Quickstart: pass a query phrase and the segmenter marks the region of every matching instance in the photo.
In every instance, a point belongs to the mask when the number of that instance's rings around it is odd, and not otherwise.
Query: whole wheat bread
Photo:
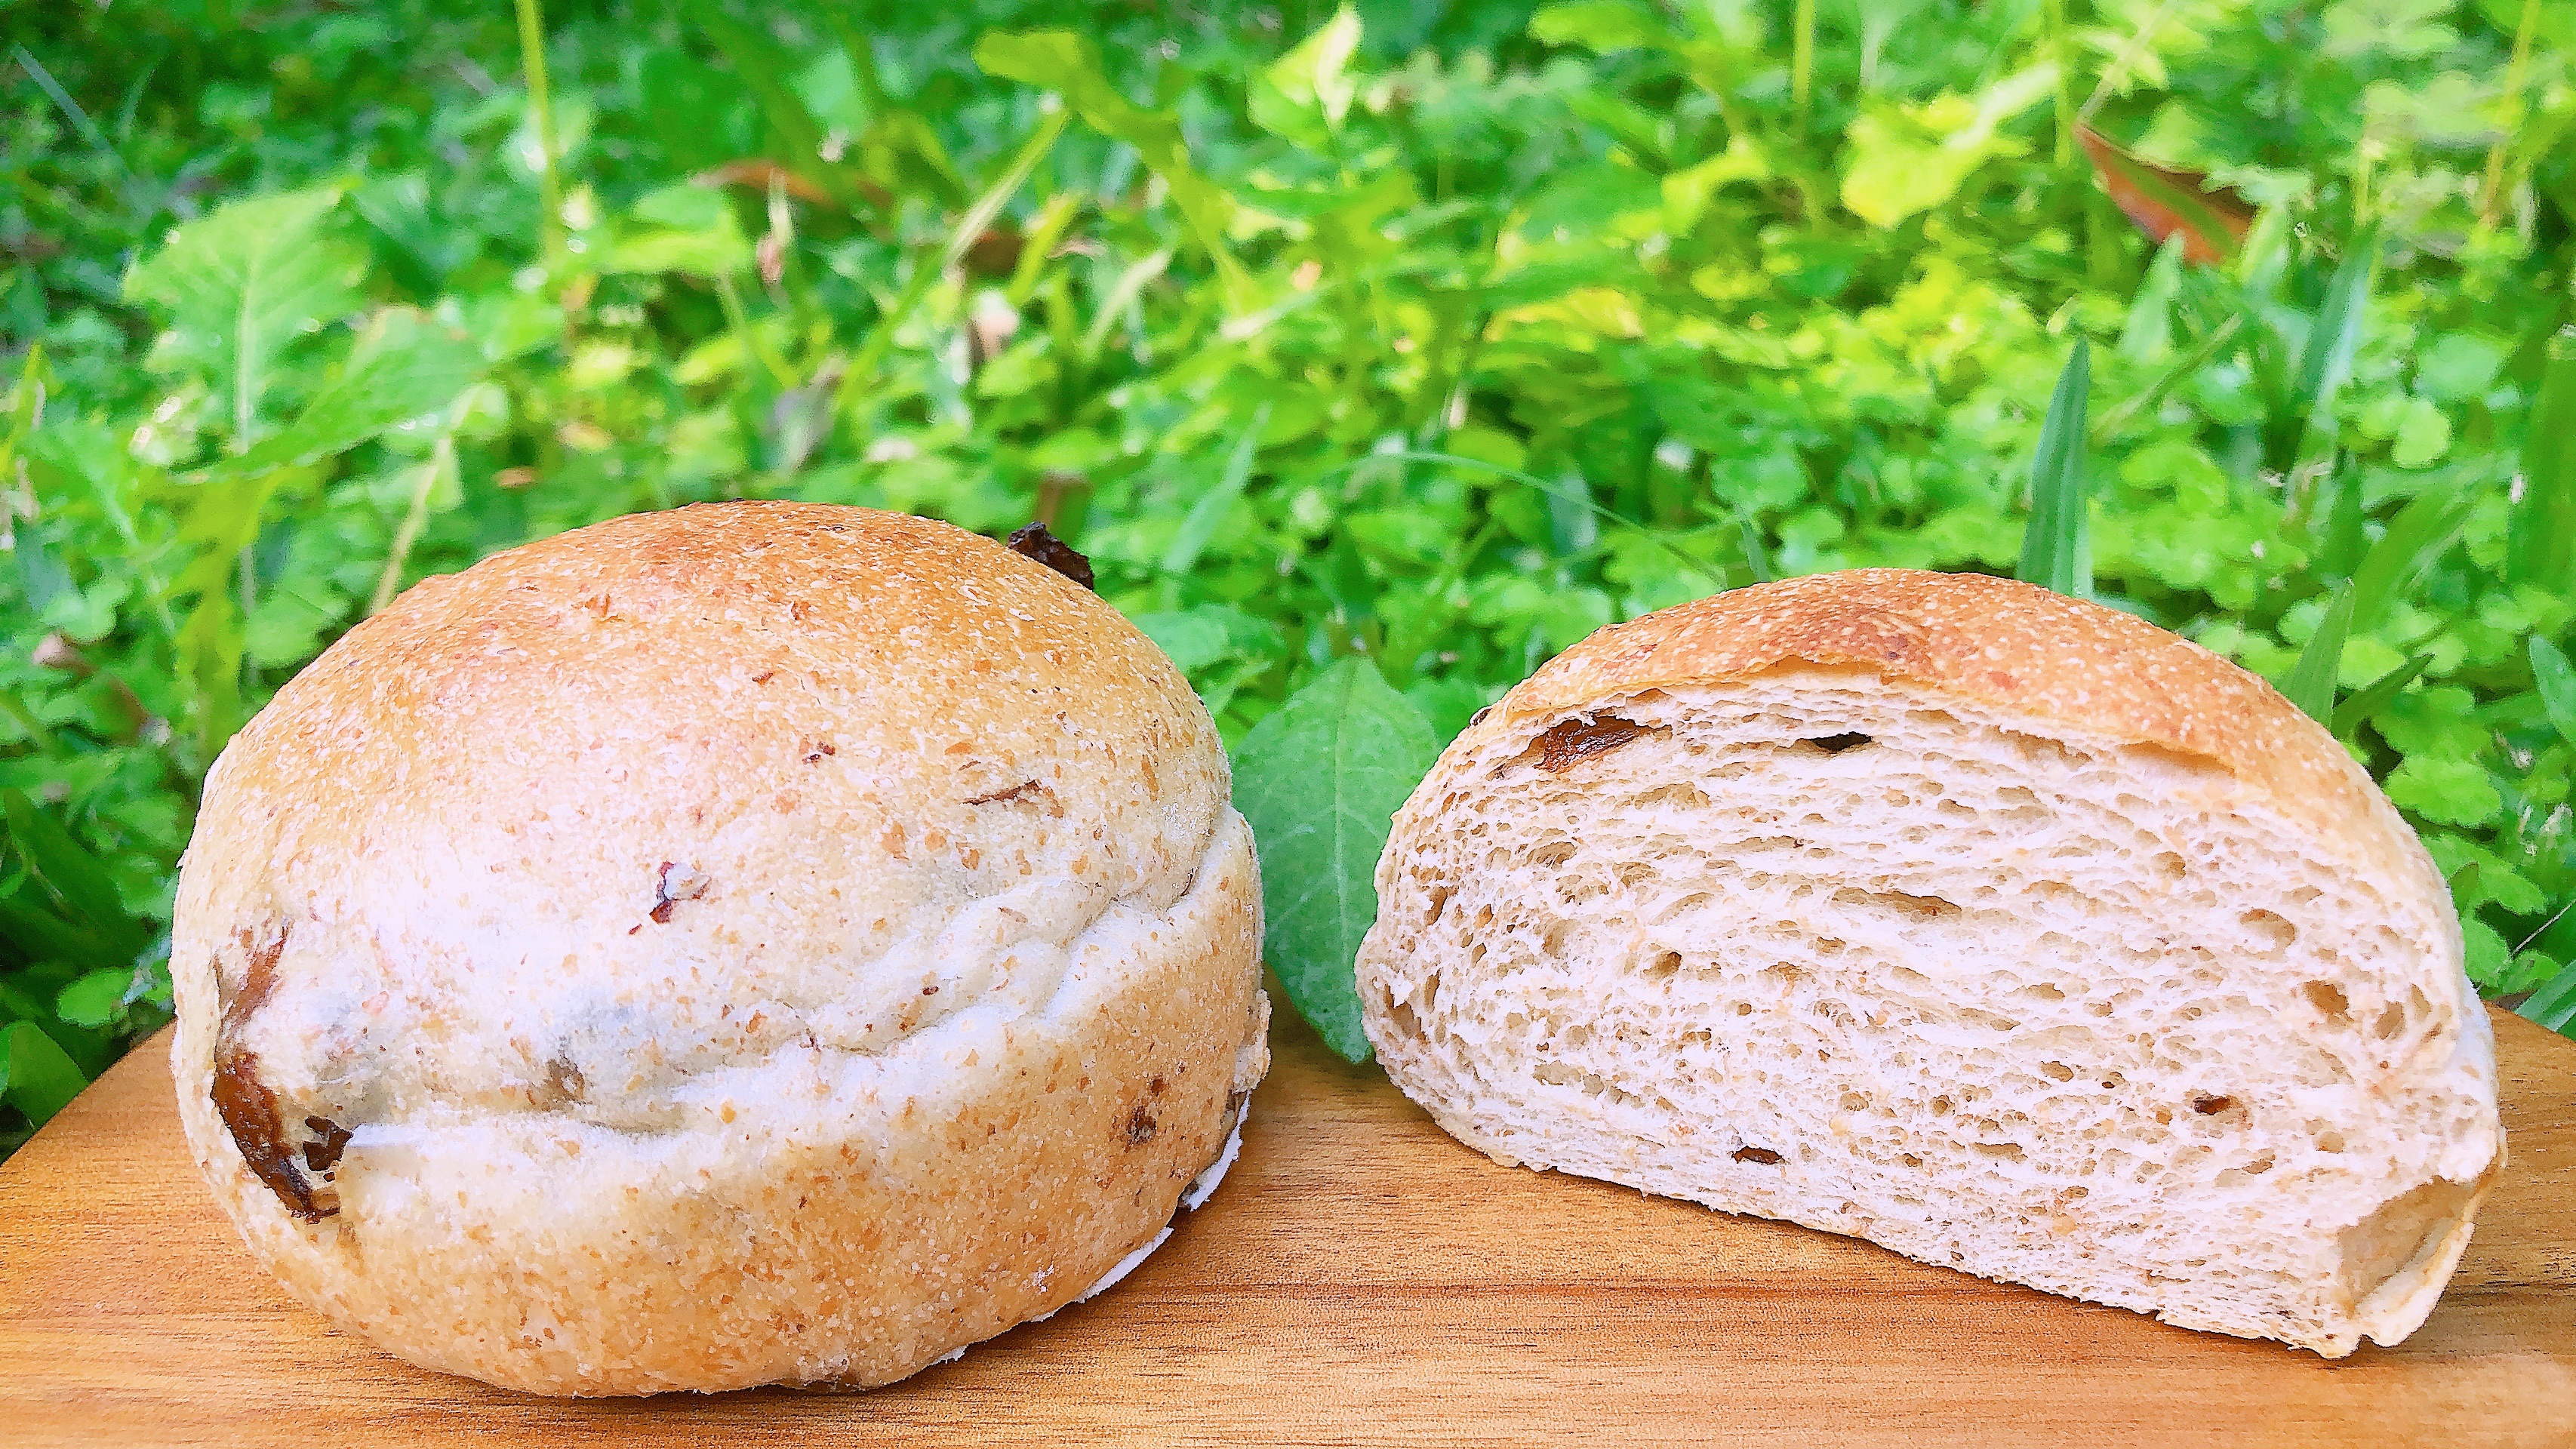
[[[2461,968],[2461,939],[2444,883],[2404,822],[2328,733],[2237,666],[2129,616],[2005,580],[1881,570],[1809,578],[1722,595],[1600,632],[1522,685],[1454,742],[1397,818],[1378,873],[1381,912],[1358,961],[1368,1031],[1393,1079],[1452,1133],[1494,1157],[1866,1238],[1927,1262],[2143,1311],[2191,1328],[2282,1340],[2331,1356],[2402,1338],[2424,1320],[2470,1236],[2470,1218],[2502,1158],[2490,1026]]]

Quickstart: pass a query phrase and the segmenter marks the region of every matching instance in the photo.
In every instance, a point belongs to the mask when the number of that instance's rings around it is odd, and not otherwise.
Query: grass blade
[[[1259,440],[1272,412],[1267,402],[1260,407],[1231,454],[1217,486],[1201,496],[1184,517],[1162,563],[1163,572],[1175,575],[1187,574],[1246,486],[1258,449]]]
[[[77,102],[24,45],[13,45],[11,55],[73,124],[75,128],[92,147],[112,160],[128,179],[134,179],[134,173],[115,146]]]
[[[2356,587],[2347,583],[2336,594],[2280,691],[2307,715],[2330,728],[2335,717],[2335,693],[2340,662],[2355,613]]]
[[[2370,543],[2367,533],[2362,481],[2350,453],[2339,454],[2339,464],[2322,486],[2330,497],[2313,564],[2325,577],[2351,579],[2369,553]]]
[[[5,1077],[5,1098],[27,1116],[30,1123],[40,1126],[75,1098],[88,1080],[67,1054],[32,1021],[12,1023],[0,1037],[0,1077]]]
[[[543,251],[550,267],[559,267],[567,254],[567,238],[563,217],[557,161],[558,146],[543,47],[543,23],[539,0],[517,0],[516,9],[531,108],[542,157],[539,171],[541,191]]]
[[[1096,45],[1088,38],[1066,30],[1019,33],[990,32],[976,42],[972,55],[978,68],[994,78],[1016,80],[1054,92],[1093,129],[1133,147],[1144,164],[1163,180],[1169,198],[1222,277],[1229,297],[1239,305],[1247,294],[1247,280],[1229,242],[1227,233],[1237,205],[1234,196],[1199,173],[1193,164],[1182,127],[1172,112],[1137,108],[1108,80]]]
[[[2565,1035],[2576,1036],[2576,963],[2570,963],[2530,994],[2516,1010],[2518,1014],[2542,1026]]]
[[[459,486],[453,432],[438,437],[429,460],[415,468],[414,483],[405,515],[398,527],[366,609],[367,617],[383,612],[400,592],[402,576],[410,554],[427,523],[430,500],[442,479],[452,488]]]
[[[2351,587],[2355,596],[2354,627],[2366,630],[2382,622],[2389,607],[2410,592],[2423,572],[2450,547],[2462,531],[2476,500],[2467,490],[2432,491],[2415,497],[2392,519],[2384,535],[2370,547],[2352,576]]]
[[[1528,473],[1472,457],[1443,452],[1419,450],[1392,450],[1371,453],[1330,470],[1321,476],[1329,478],[1381,459],[1436,463],[1479,471],[1530,487],[1552,504],[1589,512],[1595,518],[1636,532],[1654,543],[1685,568],[1720,590],[1726,587],[1724,579],[1707,564],[1686,553],[1656,530],[1639,528],[1636,522],[1595,501],[1579,483],[1568,489]],[[1758,554],[1759,538],[1748,533],[1748,544]],[[1765,565],[1756,559],[1757,572]]]
[[[18,860],[75,922],[97,932],[124,955],[139,951],[149,939],[149,928],[129,914],[113,887],[107,866],[23,794],[15,790],[0,790],[0,815],[5,815],[8,839]]]
[[[2071,72],[2077,61],[2072,45],[2064,0],[2042,0],[2049,60],[2054,69],[2053,85],[2056,120],[2054,160],[2060,168],[2072,162],[2078,126],[2077,109],[2072,90]]]
[[[2136,415],[2159,405],[2170,390],[2182,380],[2199,371],[2234,337],[2241,325],[2242,317],[2230,316],[2193,347],[2192,351],[2163,373],[2148,390],[2123,401],[2107,412],[2088,435],[2097,444],[2109,441]]]
[[[2362,228],[2334,273],[2301,354],[2299,369],[2282,415],[2274,420],[2272,467],[2287,473],[2304,453],[2307,436],[2312,431],[2330,435],[2334,430],[2333,407],[2350,371],[2362,335],[2377,252],[2376,226]]]
[[[2072,597],[2089,597],[2093,589],[2086,512],[2085,446],[2089,379],[2089,344],[2079,338],[2056,386],[2039,437],[2031,480],[2031,511],[2016,577]]]
[[[954,268],[974,241],[986,229],[1058,140],[1070,119],[1070,112],[1054,105],[999,178],[979,196],[952,231],[938,261],[919,265],[911,280],[892,308],[879,318],[848,373],[846,387],[872,384],[878,368],[893,345],[896,333],[940,279]]]
[[[2362,723],[2386,707],[2428,667],[2433,658],[2431,652],[2421,652],[2358,691],[2333,709],[2331,728],[2338,738],[2349,739]]]
[[[688,0],[686,7],[691,20],[726,57],[757,98],[764,115],[787,153],[782,159],[790,171],[822,188],[842,209],[856,211],[862,199],[846,174],[821,160],[826,130],[785,81],[793,62],[767,35],[727,14],[719,0]]]
[[[1110,332],[1122,319],[1128,308],[1148,286],[1166,271],[1174,255],[1171,248],[1165,247],[1127,266],[1098,304],[1097,309],[1083,336],[1079,353],[1086,363],[1098,357]]]
[[[1802,128],[1810,117],[1817,19],[1817,0],[1796,0],[1793,19],[1792,63],[1792,98]]]
[[[2479,194],[2480,226],[2492,229],[2499,221],[2506,157],[2525,117],[2524,86],[2529,66],[2533,38],[2541,6],[2540,0],[2524,0],[2503,85],[2506,115],[2491,146]]]
[[[1761,530],[1750,517],[1738,514],[1736,518],[1741,536],[1742,546],[1748,568],[1756,584],[1774,582],[1777,576],[1763,542]]]
[[[2521,480],[2508,525],[2507,580],[2512,583],[2535,583],[2558,592],[2576,589],[2576,327],[2560,329],[2547,345],[2544,373],[2532,407],[2520,461]]]

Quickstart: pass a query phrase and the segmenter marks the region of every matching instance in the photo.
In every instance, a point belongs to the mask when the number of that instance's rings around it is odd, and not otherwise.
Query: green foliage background
[[[1190,672],[1232,744],[1315,771],[1315,741],[1262,722],[1319,675],[1339,702],[1440,740],[1537,663],[1602,624],[1760,577],[1867,564],[2012,571],[2052,384],[2079,339],[2092,348],[2090,430],[2039,473],[2091,479],[2083,531],[2052,511],[2052,568],[2088,549],[2095,592],[2282,681],[2335,607],[2299,692],[2340,685],[2335,722],[2452,876],[2478,983],[2556,1026],[2576,1007],[2576,671],[2576,355],[2566,341],[2576,169],[2576,10],[2553,0],[1818,0],[1804,45],[1790,6],[1732,3],[1207,8],[960,3],[851,10],[656,0],[528,8],[280,3],[249,23],[227,0],[8,7],[0,311],[10,389],[0,425],[0,1010],[8,1145],[166,1013],[170,885],[205,765],[276,684],[402,584],[534,537],[632,510],[732,495],[908,508],[993,532],[1042,515],[1095,559],[1103,588]],[[2261,209],[2223,262],[2192,266],[2122,216],[2073,142],[2079,121],[2160,164],[2204,172]]]

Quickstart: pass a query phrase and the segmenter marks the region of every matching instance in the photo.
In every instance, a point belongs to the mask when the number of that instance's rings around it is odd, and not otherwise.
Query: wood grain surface
[[[1232,1175],[1156,1256],[1114,1291],[885,1390],[551,1402],[410,1368],[296,1306],[251,1263],[199,1182],[176,1123],[163,1038],[140,1048],[0,1169],[0,1444],[959,1444],[1498,1443],[2576,1445],[2576,1044],[2498,1014],[2510,1159],[2460,1270],[2430,1321],[2405,1343],[2330,1363],[2288,1348],[2173,1330],[2143,1317],[1919,1265],[1853,1240],[1655,1199],[1603,1184],[1498,1166],[1444,1136],[1375,1070],[1340,1065],[1291,1017]]]

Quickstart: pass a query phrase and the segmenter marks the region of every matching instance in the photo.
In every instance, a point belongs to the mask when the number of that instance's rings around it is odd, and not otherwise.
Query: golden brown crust
[[[1800,577],[1719,594],[1601,630],[1559,656],[1509,693],[1483,725],[1490,729],[1656,688],[1729,681],[1792,664],[1853,667],[2123,743],[2154,746],[2207,762],[2270,794],[2284,812],[2395,867],[2432,872],[2414,838],[2331,734],[2252,673],[2194,643],[2119,611],[2009,579],[1897,569],[1863,569]]]
[[[868,510],[772,503],[712,505],[621,519],[519,549],[414,589],[294,679],[217,762],[182,873],[173,942],[181,1112],[209,1182],[255,1252],[309,1303],[410,1360],[541,1393],[625,1393],[817,1379],[879,1384],[1072,1298],[1167,1221],[1183,1186],[1224,1144],[1239,1052],[1259,1037],[1257,877],[1213,726],[1177,669],[1107,604],[1040,564],[944,524]],[[269,1111],[219,1110],[218,1062],[250,1074]]]

